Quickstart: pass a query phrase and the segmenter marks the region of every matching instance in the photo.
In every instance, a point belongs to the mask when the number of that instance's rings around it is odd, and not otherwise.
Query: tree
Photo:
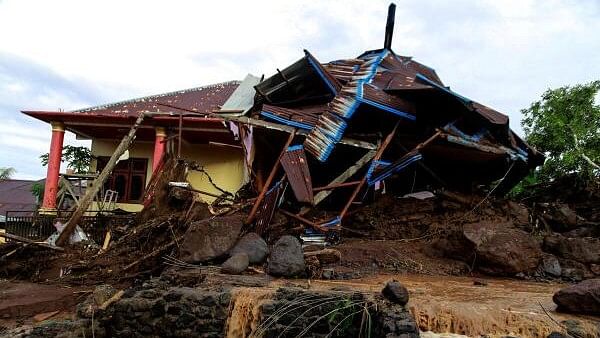
[[[547,159],[544,165],[537,174],[541,180],[550,180],[568,174],[575,174],[585,180],[597,177],[600,173],[600,104],[595,101],[600,89],[600,81],[594,81],[589,83],[547,90],[542,96],[541,100],[532,103],[530,107],[522,110],[524,117],[522,123],[525,133],[527,142],[546,155]]]
[[[17,171],[13,168],[11,167],[4,167],[0,168],[0,180],[6,180],[11,179],[11,178],[16,172]]]
[[[82,146],[76,146],[66,145],[63,149],[61,160],[62,163],[66,160],[68,168],[73,169],[75,173],[85,173],[88,171],[90,163],[93,157],[89,148]],[[49,154],[47,153],[40,156],[41,161],[43,166],[46,166],[48,164]]]

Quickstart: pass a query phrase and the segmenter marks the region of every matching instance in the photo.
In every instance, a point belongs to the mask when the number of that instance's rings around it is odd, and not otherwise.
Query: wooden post
[[[183,115],[183,113],[180,113],[179,116],[178,135],[178,142],[177,159],[180,159],[181,157],[181,152],[182,134]]]
[[[133,141],[137,130],[144,118],[145,113],[141,112],[127,135],[125,135],[100,174],[94,181],[91,187],[88,188],[84,196],[80,199],[79,204],[56,241],[56,246],[61,246],[65,245],[79,222],[100,189],[112,171],[121,155],[127,150]]]
[[[245,223],[250,224],[254,219],[258,210],[258,209],[276,174],[280,164],[280,161],[283,155],[292,142],[295,136],[295,131],[292,131],[289,136],[273,167],[264,185],[264,186],[256,200],[251,211],[248,216]]]

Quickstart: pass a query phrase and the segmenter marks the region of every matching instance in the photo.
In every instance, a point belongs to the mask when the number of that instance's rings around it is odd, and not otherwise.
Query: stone
[[[92,294],[93,302],[94,300],[95,305],[101,305],[110,299],[117,291],[115,288],[110,285],[106,284],[96,286]]]
[[[240,253],[232,256],[223,263],[221,267],[221,272],[227,274],[240,274],[248,268],[249,264],[249,256],[245,253]]]
[[[562,273],[562,269],[559,261],[555,256],[551,255],[544,255],[541,265],[543,272],[547,275],[554,277],[560,277]]]
[[[335,273],[333,269],[323,269],[321,274],[321,278],[326,280],[330,280],[334,278],[334,273]]]
[[[260,264],[264,262],[268,254],[268,248],[267,244],[262,237],[257,234],[252,232],[245,235],[240,239],[231,251],[230,254],[232,256],[243,253],[247,255],[249,260],[249,264]]]
[[[539,243],[531,236],[527,233],[514,227],[512,223],[508,222],[503,223],[491,222],[479,222],[477,223],[465,224],[463,228],[463,234],[469,242],[473,244],[476,255],[476,264],[479,269],[489,274],[496,275],[513,275],[532,271],[537,267],[542,257],[542,252]]]
[[[547,337],[548,338],[568,338],[567,336],[559,332],[553,331],[555,332],[550,333]]]
[[[269,258],[268,267],[268,273],[273,276],[294,277],[304,273],[305,269],[304,255],[303,254],[301,245],[298,239],[292,236],[287,235],[281,237],[274,245]]]
[[[600,275],[600,264],[591,264],[590,267],[591,272],[595,275]]]
[[[184,241],[181,244],[180,255],[180,259],[186,262],[191,263],[205,262],[225,255],[235,244],[240,234],[243,223],[242,215],[233,215],[231,216],[225,216],[191,223],[189,228],[184,237]]]
[[[553,300],[557,305],[557,310],[565,312],[580,313],[585,314],[596,315],[600,315],[600,279],[589,279],[577,284],[566,287],[556,292],[553,296]]]
[[[389,300],[395,303],[399,304],[403,306],[407,304],[409,300],[409,293],[405,286],[396,280],[388,281],[382,291],[382,295]]]
[[[552,253],[560,257],[577,261],[586,264],[600,264],[600,238],[583,237],[569,238],[559,235],[551,235],[544,238],[543,247],[545,251]]]
[[[575,268],[563,268],[562,271],[561,277],[566,280],[575,282],[579,282],[583,280],[584,278],[584,273],[581,269]]]

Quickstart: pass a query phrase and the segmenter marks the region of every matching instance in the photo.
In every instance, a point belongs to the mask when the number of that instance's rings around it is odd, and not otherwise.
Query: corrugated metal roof
[[[5,215],[7,211],[35,211],[37,207],[36,199],[31,190],[35,183],[43,183],[43,180],[36,181],[28,180],[0,180],[0,215]]]
[[[230,81],[199,87],[148,96],[96,106],[76,110],[72,113],[94,113],[104,115],[129,115],[136,116],[143,111],[166,111],[181,112],[177,109],[174,109],[156,104],[159,103],[183,108],[203,113],[209,113],[223,105],[239,85],[240,81]]]
[[[297,145],[295,146],[290,146],[283,155],[280,161],[286,173],[287,178],[296,198],[299,202],[312,203],[313,199],[312,181],[305,152],[302,145]]]

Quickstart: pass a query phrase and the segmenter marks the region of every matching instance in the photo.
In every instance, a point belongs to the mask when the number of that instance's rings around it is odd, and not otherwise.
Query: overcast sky
[[[120,100],[242,78],[248,73],[268,76],[303,56],[302,49],[309,49],[321,62],[358,56],[363,50],[382,48],[388,1],[179,1],[54,1],[0,0],[0,167],[13,166],[17,171],[16,178],[31,179],[45,177],[45,168],[40,166],[39,155],[48,151],[51,131],[48,125],[21,114],[19,110],[70,110]],[[398,54],[410,56],[434,68],[444,83],[465,96],[491,106],[510,116],[512,128],[522,135],[520,110],[536,99],[548,88],[581,83],[600,78],[600,0],[452,0],[396,0],[397,5],[393,49]],[[69,144],[85,144],[74,140],[74,135],[67,134],[65,142]]]

